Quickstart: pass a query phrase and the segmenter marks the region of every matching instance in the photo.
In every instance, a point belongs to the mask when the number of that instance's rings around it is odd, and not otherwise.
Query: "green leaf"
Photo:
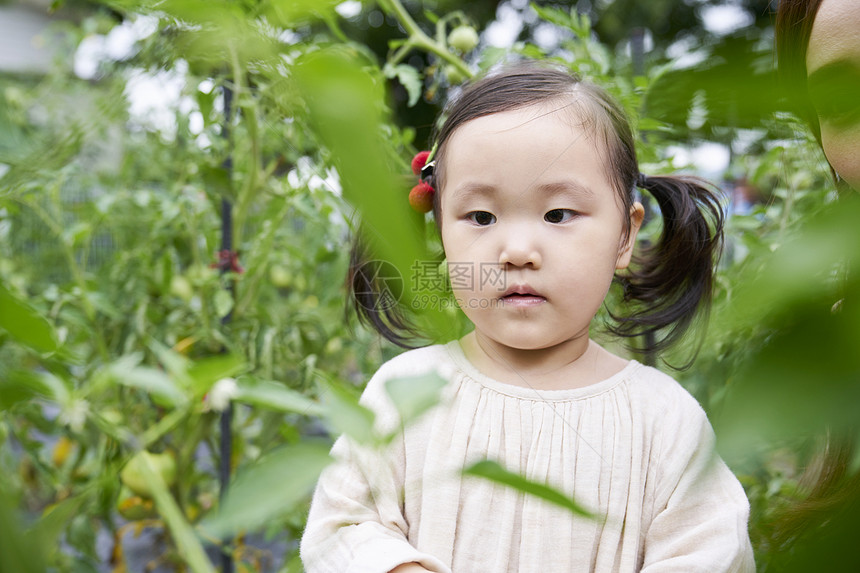
[[[4,329],[18,342],[41,353],[56,351],[58,347],[57,338],[54,330],[48,321],[29,305],[15,296],[0,283],[0,328]]]
[[[177,380],[183,387],[187,387],[191,385],[191,380],[188,375],[188,371],[191,366],[191,362],[188,358],[155,340],[150,340],[147,345],[157,357],[159,362],[170,375],[173,379]]]
[[[211,166],[205,166],[200,169],[200,176],[207,192],[214,196],[227,198],[231,197],[231,185],[229,173],[226,169],[220,166],[215,167]],[[214,103],[214,95],[209,94],[212,98]]]
[[[336,16],[334,11],[337,5],[341,4],[344,0],[270,0],[266,13],[273,23],[278,23],[285,26],[293,27],[299,24],[305,24],[317,20]]]
[[[44,558],[48,553],[49,545],[39,534],[24,530],[21,526],[23,518],[16,509],[5,487],[0,487],[0,543],[0,573],[45,573],[48,569]]]
[[[220,317],[227,316],[233,308],[234,302],[232,294],[228,291],[223,289],[216,292],[214,298],[214,302],[216,314]]]
[[[158,404],[163,406],[180,407],[188,403],[188,398],[169,375],[162,371],[148,367],[141,367],[127,368],[122,364],[115,364],[111,371],[116,382],[124,386],[137,388],[149,393]]]
[[[220,379],[233,376],[243,371],[247,366],[243,358],[235,354],[223,354],[197,360],[188,368],[187,373],[190,379],[195,397],[202,397]]]
[[[368,444],[376,442],[376,435],[374,431],[375,416],[373,412],[358,403],[358,399],[342,388],[334,384],[327,384],[325,396],[325,419],[339,433],[346,434],[359,443]]]
[[[7,378],[0,381],[0,392],[1,396],[0,403],[4,408],[10,407],[16,403],[28,400],[36,395],[42,396],[60,404],[68,404],[71,400],[71,393],[70,384],[50,372],[29,370],[14,370],[9,373]]]
[[[306,442],[285,447],[267,455],[249,467],[242,469],[237,477],[231,484],[225,498],[218,511],[213,517],[207,517],[201,525],[211,535],[222,538],[247,530],[256,530],[265,526],[267,522],[289,511],[309,494],[317,481],[320,473],[331,461],[328,444]]]
[[[420,97],[422,92],[423,86],[421,75],[419,71],[413,67],[407,64],[401,64],[394,66],[390,64],[386,64],[383,69],[384,75],[388,78],[396,78],[406,89],[409,97],[407,106],[411,107],[415,105]]]
[[[19,403],[24,402],[38,396],[47,398],[61,404],[66,404],[71,400],[70,385],[50,372],[40,372],[32,370],[12,370],[4,377],[0,379],[0,409],[8,409]]]
[[[436,373],[429,373],[424,375],[412,377],[395,378],[386,382],[386,390],[399,413],[404,424],[408,423],[439,403],[441,390],[446,386],[446,381]]]
[[[562,27],[568,29],[573,29],[573,23],[570,14],[559,9],[547,6],[548,7],[542,7],[533,2],[530,6],[540,18],[545,21]]]
[[[637,127],[640,132],[649,131],[666,131],[670,128],[667,124],[659,120],[653,118],[643,117],[638,123]]]
[[[85,241],[92,232],[92,227],[90,224],[82,222],[77,222],[63,231],[62,236],[63,240],[68,244],[74,246],[79,245]]]
[[[547,485],[529,480],[522,476],[509,472],[496,462],[486,460],[477,463],[463,470],[463,474],[485,478],[496,483],[507,486],[565,508],[578,515],[589,518],[596,519],[596,515],[585,509],[574,500],[563,493]]]
[[[66,499],[54,505],[48,507],[33,529],[33,533],[45,543],[54,546],[58,543],[58,539],[72,518],[81,512],[82,506],[98,491],[93,486],[76,495]]]
[[[259,407],[283,412],[296,413],[311,416],[321,416],[324,410],[319,403],[308,398],[302,394],[286,387],[280,383],[272,381],[256,381],[251,377],[241,377],[237,382],[239,393],[234,397],[235,401]]]
[[[393,296],[406,297],[402,302],[408,305],[413,295],[410,281],[403,281],[401,277],[408,277],[416,261],[427,259],[426,245],[421,237],[425,219],[409,207],[408,201],[403,200],[406,190],[389,158],[398,153],[382,126],[391,122],[382,103],[385,99],[382,78],[362,64],[355,55],[344,49],[331,48],[314,52],[301,58],[293,68],[293,79],[308,109],[312,127],[331,155],[343,186],[343,197],[361,211],[361,224],[369,249],[375,258],[393,266],[399,272],[402,290]],[[439,309],[418,309],[426,321],[431,335],[446,336],[450,334],[450,324]]]

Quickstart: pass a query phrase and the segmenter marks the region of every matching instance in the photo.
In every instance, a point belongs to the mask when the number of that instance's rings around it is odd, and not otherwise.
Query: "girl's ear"
[[[633,248],[639,230],[642,224],[644,216],[644,208],[640,202],[636,202],[631,206],[629,215],[630,227],[628,235],[626,239],[621,241],[616,262],[616,270],[624,269],[628,267],[632,256]]]

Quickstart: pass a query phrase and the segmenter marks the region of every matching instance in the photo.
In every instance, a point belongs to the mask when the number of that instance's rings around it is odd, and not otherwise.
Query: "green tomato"
[[[319,302],[318,298],[314,295],[308,295],[304,300],[302,304],[305,308],[309,308],[311,309],[319,307]]]
[[[170,293],[187,302],[193,297],[193,289],[189,280],[181,275],[175,275],[171,278],[170,285]]]
[[[329,354],[335,354],[341,351],[343,347],[342,339],[338,337],[332,337],[327,343],[325,347],[325,352]]]
[[[123,485],[117,498],[116,509],[121,516],[130,521],[135,521],[144,519],[155,516],[155,511],[154,504],[152,500],[135,494],[129,487]]]
[[[151,484],[142,476],[142,465],[148,460],[156,472],[169,488],[176,480],[176,463],[170,453],[154,454],[144,450],[135,455],[123,468],[120,473],[121,482],[137,495],[151,498],[152,491]]]
[[[284,267],[275,265],[270,268],[269,275],[270,280],[273,285],[279,288],[289,288],[292,284],[292,278],[288,270]]]
[[[448,43],[455,49],[463,53],[469,52],[477,46],[479,39],[478,33],[473,27],[466,25],[462,25],[453,29],[448,36]]]
[[[468,78],[460,69],[453,65],[446,65],[445,68],[445,74],[450,84],[453,85],[460,84]]]
[[[101,412],[101,415],[104,420],[116,426],[121,426],[124,422],[124,418],[121,412],[113,408],[107,408]]]

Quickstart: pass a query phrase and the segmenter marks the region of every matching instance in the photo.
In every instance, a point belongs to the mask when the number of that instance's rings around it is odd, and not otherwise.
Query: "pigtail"
[[[389,341],[403,348],[415,348],[411,341],[421,338],[399,301],[402,294],[402,289],[398,290],[398,282],[392,278],[396,269],[391,263],[373,258],[366,242],[357,235],[351,247],[346,287],[348,291],[347,316],[353,310],[361,323],[372,328]]]
[[[640,175],[635,185],[649,192],[656,200],[662,213],[663,229],[655,244],[646,246],[635,256],[629,272],[618,279],[622,286],[624,301],[640,303],[630,316],[612,316],[619,323],[610,330],[621,336],[632,337],[653,333],[655,336],[647,336],[645,352],[657,352],[675,343],[684,333],[700,309],[706,314],[711,301],[715,266],[720,254],[723,234],[723,212],[716,194],[704,180],[690,176],[648,176]],[[658,331],[663,331],[662,338],[656,337]]]

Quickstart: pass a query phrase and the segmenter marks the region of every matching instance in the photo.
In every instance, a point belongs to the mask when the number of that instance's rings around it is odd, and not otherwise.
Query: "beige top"
[[[436,370],[448,381],[441,404],[410,425],[386,452],[371,451],[341,437],[331,451],[338,461],[325,470],[316,489],[300,551],[307,573],[386,573],[397,565],[414,561],[435,572],[473,573],[670,572],[686,573],[753,572],[754,564],[747,530],[748,502],[738,480],[713,452],[714,434],[700,405],[674,379],[632,360],[621,372],[596,384],[571,390],[540,391],[499,382],[482,375],[467,360],[457,342],[409,351],[384,364],[367,385],[361,403],[376,411],[382,431],[396,429],[400,422],[383,386],[388,379]],[[604,519],[590,519],[484,479],[461,476],[461,469],[483,459],[493,459],[509,470],[558,488]]]

